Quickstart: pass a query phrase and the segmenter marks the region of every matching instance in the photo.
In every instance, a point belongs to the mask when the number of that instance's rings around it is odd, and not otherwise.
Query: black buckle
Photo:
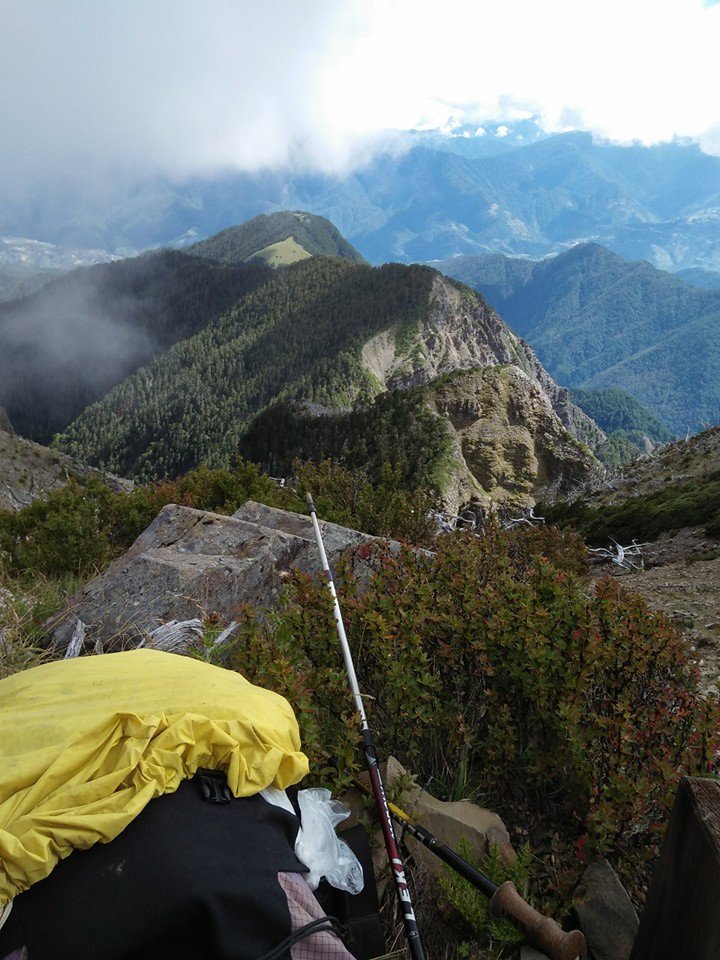
[[[210,803],[221,804],[227,804],[234,798],[227,783],[226,776],[223,771],[213,770],[205,768],[199,768],[196,773],[200,786],[202,798]]]

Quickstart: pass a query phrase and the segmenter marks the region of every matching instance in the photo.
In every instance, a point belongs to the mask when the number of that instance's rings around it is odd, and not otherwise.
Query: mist
[[[113,184],[156,173],[176,178],[226,167],[248,171],[291,164],[321,169],[338,169],[346,165],[356,146],[347,136],[337,137],[323,109],[325,75],[351,29],[354,5],[326,0],[275,0],[268,4],[222,0],[156,0],[151,4],[125,0],[99,4],[93,0],[5,0],[0,8],[0,158],[4,195],[27,194],[28,187],[42,181],[83,183],[89,192],[100,195]]]
[[[17,207],[37,206],[37,222],[52,220],[46,201],[54,194],[71,189],[99,208],[140,179],[157,176],[175,180],[232,171],[286,170],[343,175],[395,143],[397,131],[535,115],[549,131],[578,127],[617,141],[657,142],[678,136],[695,138],[710,152],[719,150],[720,110],[717,97],[716,63],[720,40],[720,5],[687,0],[608,0],[603,6],[589,0],[508,0],[492,4],[449,0],[441,7],[412,0],[270,0],[153,0],[1,0],[0,17],[0,224]]]
[[[147,305],[143,298],[130,295],[109,298],[104,268],[75,271],[69,278],[52,281],[40,291],[22,300],[0,305],[0,405],[4,406],[14,427],[22,435],[46,444],[87,405],[105,394],[110,388],[152,357],[160,347],[158,340],[143,324],[142,317]]]

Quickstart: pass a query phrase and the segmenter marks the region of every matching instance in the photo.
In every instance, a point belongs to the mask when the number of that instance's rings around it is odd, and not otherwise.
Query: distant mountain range
[[[0,208],[0,236],[32,237],[42,241],[121,254],[162,245],[185,247],[260,213],[289,209],[306,210],[329,218],[370,262],[411,262],[488,252],[539,257],[561,252],[583,241],[594,241],[629,259],[645,258],[660,269],[720,272],[720,158],[706,155],[692,142],[675,142],[652,146],[617,146],[578,132],[545,137],[532,122],[489,127],[481,137],[469,129],[456,136],[417,132],[348,177],[313,175],[279,171],[197,178],[180,184],[148,179],[134,186],[132,196],[118,195],[102,208],[89,199],[49,190],[30,205],[7,201]]]
[[[646,405],[676,434],[693,433],[720,422],[720,289],[697,289],[645,262],[628,262],[596,244],[582,244],[556,257],[535,261],[496,255],[460,257],[435,263],[439,269],[479,290],[515,331],[530,343],[552,376],[562,385],[586,391],[618,386]]]

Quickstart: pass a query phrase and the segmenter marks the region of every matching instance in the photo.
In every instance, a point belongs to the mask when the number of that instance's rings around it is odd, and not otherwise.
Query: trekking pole
[[[475,868],[396,805],[388,801],[388,807],[393,817],[405,826],[415,838],[490,900],[489,906],[490,912],[511,922],[524,936],[530,944],[545,953],[552,960],[584,960],[587,954],[585,936],[579,931],[564,932],[555,921],[539,913],[521,897],[512,881],[507,881],[499,885]],[[363,784],[363,789],[368,790],[367,786]]]
[[[334,604],[334,617],[350,687],[361,723],[361,733],[366,763],[375,800],[389,860],[402,913],[410,951],[413,960],[425,960],[425,955],[402,862],[395,838],[387,799],[378,767],[374,743],[367,719],[358,683],[334,583],[329,566],[317,517],[317,512],[309,491],[306,498],[323,569],[327,577],[328,585]]]

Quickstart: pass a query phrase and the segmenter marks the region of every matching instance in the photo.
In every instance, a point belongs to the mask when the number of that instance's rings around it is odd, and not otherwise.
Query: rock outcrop
[[[18,510],[32,502],[67,484],[72,477],[85,478],[96,476],[108,483],[113,489],[128,491],[134,487],[133,483],[92,468],[63,453],[25,439],[14,434],[7,417],[3,420],[4,410],[0,407],[0,509]]]
[[[383,331],[367,342],[362,353],[363,361],[370,375],[386,389],[403,389],[427,383],[444,374],[459,370],[500,365],[514,365],[534,381],[546,396],[552,408],[571,436],[595,449],[606,440],[605,434],[586,414],[572,403],[567,390],[555,383],[528,345],[513,333],[500,317],[479,295],[437,273],[434,278],[428,315],[413,333],[389,330]]]
[[[585,872],[581,885],[581,892],[576,908],[578,919],[594,960],[628,960],[638,929],[638,917],[627,893],[615,872],[607,861],[601,860],[591,864]]]
[[[533,505],[550,485],[555,490],[568,489],[587,478],[596,463],[585,446],[571,436],[555,412],[547,395],[538,383],[518,367],[497,365],[448,374],[429,385],[429,398],[433,409],[449,423],[455,435],[455,449],[445,491],[445,502],[451,510],[469,503],[522,510]]]
[[[516,857],[505,825],[496,813],[466,800],[454,802],[441,801],[415,784],[413,779],[395,757],[390,757],[380,768],[385,788],[392,794],[400,784],[404,787],[400,803],[404,811],[450,848],[457,850],[462,841],[467,844],[473,860],[481,863],[487,856],[491,846],[496,846],[502,858],[509,863],[514,862]],[[404,838],[415,862],[433,875],[439,875],[447,870],[442,861],[407,833]],[[340,829],[354,825],[362,815],[366,798],[358,789],[352,789],[341,798],[351,807],[352,815]],[[382,863],[383,854],[381,841],[378,845],[378,864]],[[361,773],[361,778],[369,785],[368,775]]]
[[[240,606],[248,603],[269,607],[275,602],[290,570],[319,571],[319,561],[310,518],[248,502],[231,517],[174,505],[167,505],[127,552],[81,590],[51,624],[53,643],[65,649],[80,619],[86,626],[86,645],[91,648],[98,640],[107,645],[139,642],[160,624],[172,620],[182,621],[212,613],[226,623],[234,618]],[[347,550],[371,539],[367,535],[331,523],[322,524],[326,550],[331,565]]]

